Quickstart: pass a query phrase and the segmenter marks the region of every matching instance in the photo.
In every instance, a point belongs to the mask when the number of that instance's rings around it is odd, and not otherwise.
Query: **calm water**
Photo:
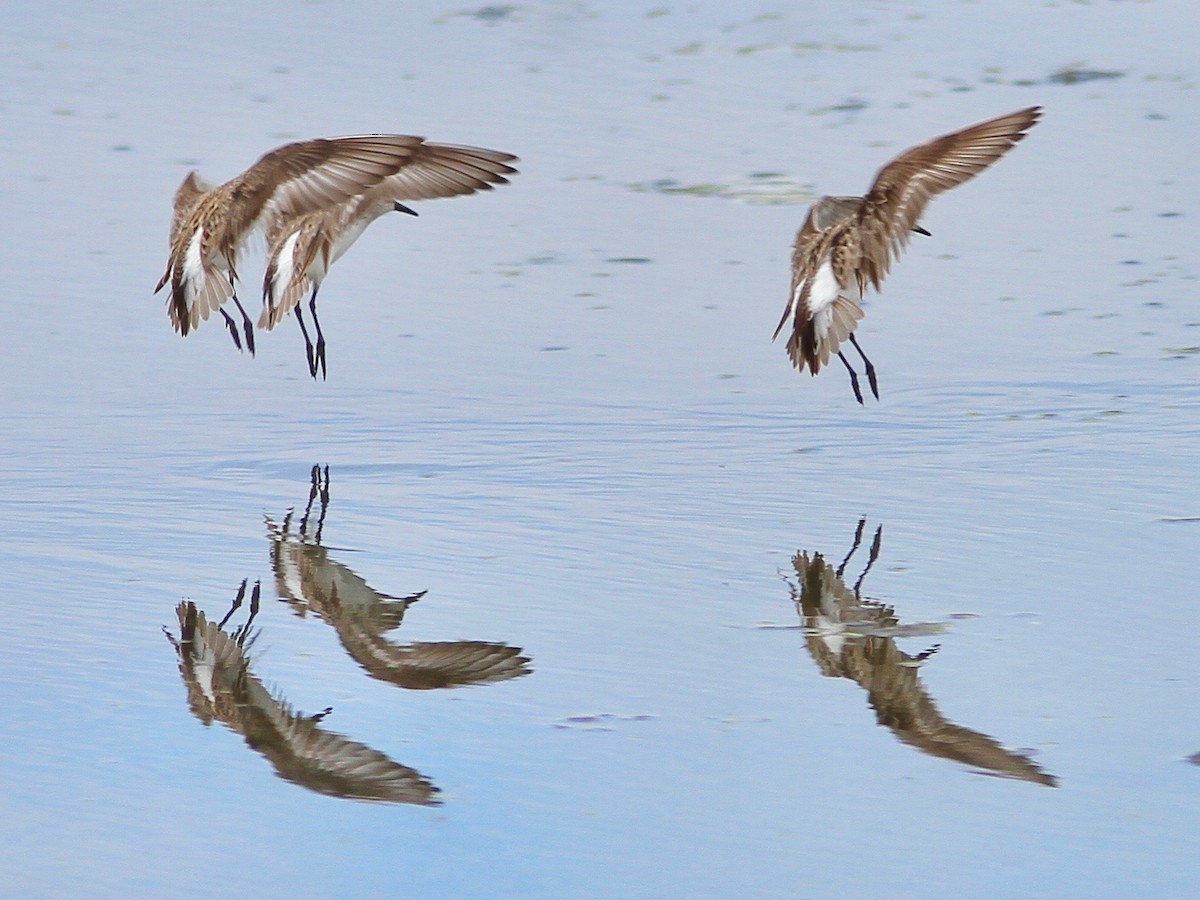
[[[0,803],[0,891],[12,896],[408,895],[413,896],[787,896],[1023,894],[1188,895],[1200,888],[1196,827],[1200,795],[1196,567],[1200,542],[1196,142],[1194,10],[1180,3],[824,4],[804,13],[777,6],[538,3],[468,9],[435,3],[377,4],[23,5],[4,15],[0,336],[3,430]],[[330,380],[311,383],[295,325],[261,336],[258,358],[239,355],[215,321],[181,341],[151,291],[165,263],[171,192],[190,167],[221,181],[289,138],[393,130],[518,152],[521,175],[491,195],[419,204],[420,219],[383,218],[334,269],[321,294]],[[858,333],[880,371],[882,402],[857,407],[841,370],[800,378],[768,338],[786,299],[791,236],[816,192],[857,193],[901,149],[970,122],[1038,103],[1046,119],[997,167],[938,201]]]

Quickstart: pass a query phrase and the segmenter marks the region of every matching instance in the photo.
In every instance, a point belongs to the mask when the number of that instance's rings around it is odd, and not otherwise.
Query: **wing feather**
[[[862,272],[866,280],[878,290],[892,263],[903,252],[929,201],[939,194],[965,182],[994,163],[1020,141],[1041,116],[1040,106],[1026,109],[988,120],[936,138],[908,150],[880,170],[864,200],[860,216],[863,250]]]

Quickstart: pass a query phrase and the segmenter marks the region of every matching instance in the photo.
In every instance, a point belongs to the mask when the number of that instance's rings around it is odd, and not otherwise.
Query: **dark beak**
[[[415,216],[418,216],[417,212],[409,208],[397,201],[394,201],[394,210],[400,212]]]
[[[932,236],[930,232],[919,226],[912,228],[912,230],[916,233],[926,236]]]

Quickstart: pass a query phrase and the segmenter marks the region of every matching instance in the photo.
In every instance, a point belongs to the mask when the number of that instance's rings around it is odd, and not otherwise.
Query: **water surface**
[[[1198,791],[1195,565],[1200,527],[1197,378],[1195,52],[1188,4],[830,4],[803,11],[767,6],[540,3],[479,7],[271,2],[257,5],[58,4],[10,11],[3,43],[4,299],[0,300],[5,559],[0,674],[6,697],[1,882],[13,896],[210,896],[216,892],[458,896],[837,896],[886,893],[1191,894],[1200,884],[1193,837]],[[521,175],[490,195],[418,205],[420,216],[381,219],[336,266],[321,292],[330,380],[312,384],[292,323],[261,337],[258,358],[238,354],[215,321],[180,340],[151,291],[164,265],[171,192],[190,167],[220,181],[291,138],[393,130],[518,152]],[[858,332],[880,372],[882,401],[857,407],[841,370],[798,376],[769,336],[786,299],[791,236],[814,195],[863,191],[877,168],[907,146],[974,121],[1040,103],[1045,120],[997,167],[937,201]],[[176,650],[189,608],[219,624],[245,581],[247,595],[221,631],[240,652],[218,694]],[[405,669],[415,646],[471,647],[500,666]],[[801,585],[819,553],[828,581],[827,606],[805,607]],[[349,759],[377,778],[370,791],[334,765]]]

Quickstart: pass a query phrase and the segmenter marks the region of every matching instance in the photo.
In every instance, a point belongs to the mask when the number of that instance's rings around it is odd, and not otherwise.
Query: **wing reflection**
[[[890,729],[901,741],[929,755],[957,761],[997,775],[1056,787],[1057,781],[1022,754],[1006,749],[991,737],[949,722],[940,712],[919,678],[919,666],[938,650],[938,645],[912,657],[898,647],[896,637],[933,633],[937,628],[901,625],[892,607],[861,597],[861,583],[878,558],[881,543],[882,525],[876,530],[866,565],[851,588],[842,579],[847,565],[861,544],[866,520],[860,520],[853,545],[836,569],[818,553],[798,552],[793,560],[799,586],[789,584],[793,600],[805,627],[807,649],[825,676],[848,678],[864,688],[880,724]]]
[[[420,773],[363,744],[322,728],[320,723],[330,710],[309,717],[296,712],[285,699],[269,692],[251,670],[250,652],[259,632],[251,628],[259,607],[260,585],[254,583],[247,622],[228,633],[223,627],[245,599],[247,581],[243,581],[229,612],[215,625],[189,600],[176,608],[180,630],[178,641],[164,628],[179,657],[179,669],[186,686],[190,711],[207,726],[216,720],[244,737],[246,744],[267,758],[281,778],[322,794],[352,799],[439,806],[438,789]]]
[[[529,674],[529,658],[522,655],[521,648],[495,642],[469,641],[394,643],[385,635],[399,626],[408,607],[426,595],[424,591],[403,598],[377,592],[349,568],[331,558],[321,541],[329,500],[329,470],[314,466],[308,504],[293,533],[293,513],[289,511],[279,525],[267,518],[272,560],[278,594],[302,616],[311,610],[335,629],[340,641],[351,657],[372,677],[409,689],[434,689],[503,681]],[[313,519],[313,504],[319,500],[317,518]]]

